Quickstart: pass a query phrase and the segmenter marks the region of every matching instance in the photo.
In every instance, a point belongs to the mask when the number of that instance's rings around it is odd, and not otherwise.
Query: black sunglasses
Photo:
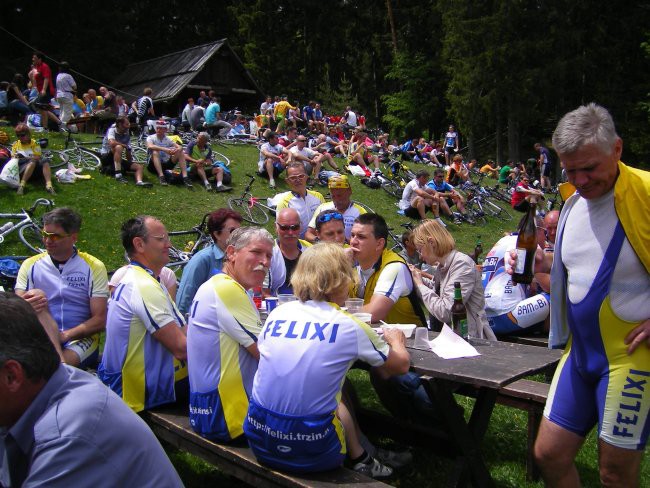
[[[317,218],[317,222],[320,223],[324,223],[328,222],[333,219],[336,220],[343,220],[343,215],[337,212],[332,212],[334,213],[323,214],[325,215],[319,215]]]
[[[292,230],[292,231],[299,230],[301,226],[300,224],[294,224],[288,225],[276,223],[281,230],[285,231]]]

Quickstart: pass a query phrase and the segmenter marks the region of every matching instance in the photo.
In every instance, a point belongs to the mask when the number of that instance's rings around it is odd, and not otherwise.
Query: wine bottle
[[[515,283],[530,284],[534,276],[534,262],[537,245],[537,231],[535,222],[536,212],[536,202],[531,202],[528,212],[522,220],[519,229],[516,246],[517,259],[516,264],[513,270],[512,281]]]
[[[454,282],[454,303],[451,308],[453,329],[455,333],[464,339],[468,339],[468,325],[466,308],[462,300],[462,296],[460,284],[459,282]]]

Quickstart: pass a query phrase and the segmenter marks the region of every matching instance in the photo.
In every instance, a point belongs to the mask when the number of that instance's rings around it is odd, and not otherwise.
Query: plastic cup
[[[429,341],[428,334],[428,329],[425,327],[416,327],[415,332],[414,347],[419,348],[429,348],[428,339]]]
[[[275,309],[278,304],[278,297],[268,297],[265,300],[266,310],[269,314],[273,309]]]
[[[297,300],[296,296],[292,294],[278,294],[277,300],[278,300],[277,306],[278,305],[282,305],[282,304]]]
[[[360,298],[350,298],[345,301],[345,305],[347,309],[347,312],[353,314],[361,311],[361,307],[362,308],[364,304],[364,300]]]

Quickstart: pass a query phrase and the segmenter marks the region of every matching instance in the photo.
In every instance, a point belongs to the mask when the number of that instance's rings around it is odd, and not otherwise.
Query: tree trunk
[[[397,39],[395,23],[392,9],[391,0],[386,0],[386,4],[388,19],[390,27],[392,42],[394,55],[397,56]]]
[[[508,158],[516,163],[519,161],[520,156],[519,139],[518,120],[516,116],[511,109],[510,111],[509,109],[507,125],[508,143]]]

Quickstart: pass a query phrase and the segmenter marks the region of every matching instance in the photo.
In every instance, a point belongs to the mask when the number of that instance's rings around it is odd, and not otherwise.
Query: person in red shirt
[[[52,73],[50,68],[42,59],[39,53],[35,52],[32,56],[32,62],[35,70],[34,79],[36,84],[36,88],[38,92],[38,97],[35,104],[39,111],[41,119],[41,125],[44,129],[48,129],[48,114],[51,98],[55,96],[55,89],[52,77]]]
[[[513,209],[524,213],[528,211],[530,207],[530,201],[531,197],[535,197],[537,199],[543,198],[543,192],[529,187],[529,176],[523,176],[520,182],[518,182],[512,195],[511,201],[511,205]]]

